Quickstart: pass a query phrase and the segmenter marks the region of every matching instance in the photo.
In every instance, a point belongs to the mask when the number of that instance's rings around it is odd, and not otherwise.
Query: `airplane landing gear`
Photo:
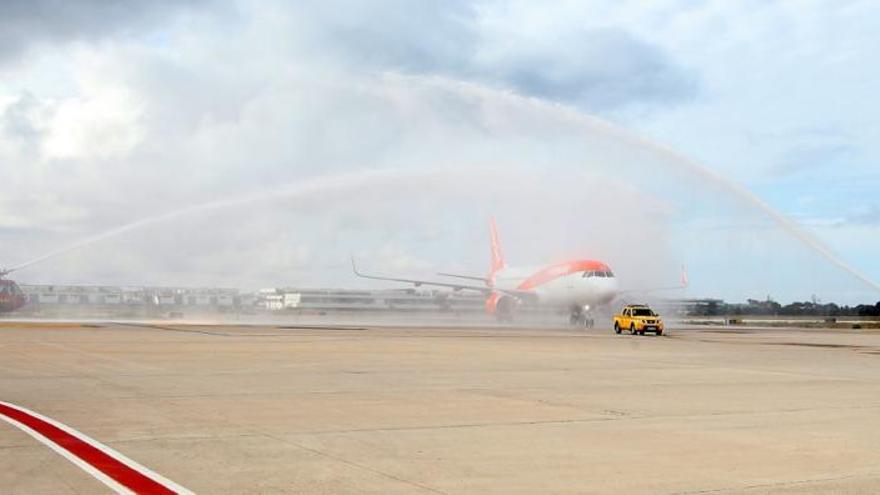
[[[514,298],[508,296],[504,296],[499,299],[495,308],[495,315],[498,322],[503,323],[512,323],[514,320],[517,302]]]
[[[577,326],[585,328],[593,328],[594,324],[593,316],[590,310],[589,306],[579,307],[581,306],[574,306],[571,310],[569,322],[572,326]]]

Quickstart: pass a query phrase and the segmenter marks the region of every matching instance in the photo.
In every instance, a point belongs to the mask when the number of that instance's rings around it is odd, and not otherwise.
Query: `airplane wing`
[[[466,275],[439,272],[437,275],[447,277],[478,281],[482,282],[488,286],[490,281],[485,277]]]
[[[469,290],[479,292],[488,297],[494,292],[501,293],[525,300],[534,297],[533,293],[525,291],[515,291],[494,288],[486,286],[456,283],[441,282],[437,281],[403,278],[379,276],[364,273],[358,270],[356,263],[352,256],[351,261],[353,271],[358,277],[376,280],[390,281],[413,284],[416,287],[424,286],[443,287],[450,288],[456,291],[463,290]]]

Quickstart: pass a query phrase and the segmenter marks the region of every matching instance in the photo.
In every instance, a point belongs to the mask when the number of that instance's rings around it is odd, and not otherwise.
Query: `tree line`
[[[861,304],[853,306],[841,305],[834,303],[820,303],[811,301],[801,302],[795,302],[785,305],[769,299],[763,301],[748,299],[746,304],[736,303],[727,303],[723,301],[710,301],[704,304],[695,305],[689,308],[689,313],[696,316],[740,315],[747,316],[800,316],[833,317],[849,316],[856,317],[880,317],[880,301],[873,305],[867,304]]]

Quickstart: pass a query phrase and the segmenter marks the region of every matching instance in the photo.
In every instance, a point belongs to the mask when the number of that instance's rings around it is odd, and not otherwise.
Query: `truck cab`
[[[664,324],[659,315],[646,305],[628,305],[623,307],[619,313],[614,315],[613,319],[614,331],[618,334],[625,330],[629,330],[630,334],[636,334],[643,335],[647,332],[654,332],[657,336],[662,335],[664,328]]]

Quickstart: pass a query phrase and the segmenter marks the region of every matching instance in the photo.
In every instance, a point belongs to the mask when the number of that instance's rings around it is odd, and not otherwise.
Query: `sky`
[[[536,264],[574,256],[603,259],[613,266],[624,284],[636,288],[666,286],[686,264],[691,285],[682,295],[700,297],[875,302],[880,294],[862,279],[880,280],[880,117],[874,84],[880,74],[880,7],[869,1],[561,1],[550,4],[520,1],[274,1],[270,0],[108,1],[12,1],[0,3],[0,266],[15,266],[89,239],[97,241],[15,272],[20,283],[222,286],[364,286],[347,268],[350,253],[371,271],[408,274],[455,270],[481,274],[487,269],[487,220],[496,216],[509,263]]]

